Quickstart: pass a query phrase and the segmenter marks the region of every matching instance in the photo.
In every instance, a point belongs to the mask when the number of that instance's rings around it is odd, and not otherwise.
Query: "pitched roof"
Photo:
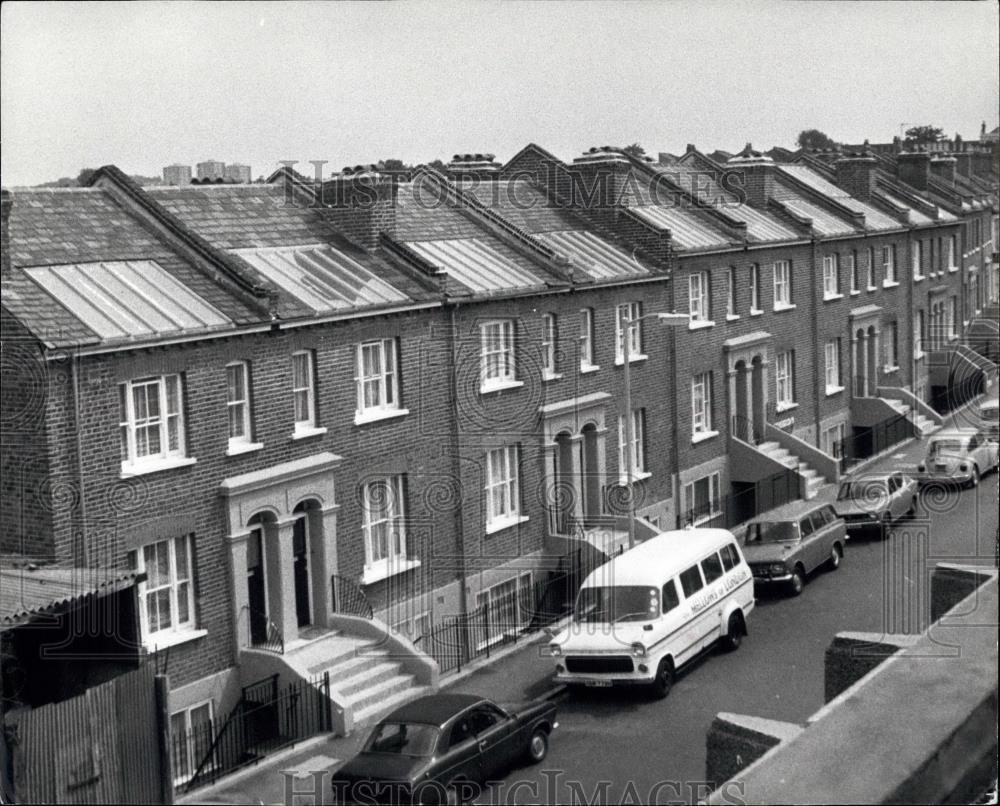
[[[404,242],[406,246],[440,271],[460,283],[471,292],[488,294],[543,285],[543,280],[536,274],[515,263],[506,255],[496,248],[495,244],[482,237]]]
[[[557,251],[570,259],[573,266],[582,270],[586,275],[595,280],[604,280],[650,274],[649,270],[645,264],[594,233],[583,230],[570,230],[561,232],[540,233],[537,237]]]
[[[678,249],[683,251],[690,250],[723,248],[732,244],[732,239],[721,230],[687,209],[663,205],[632,206],[628,209],[644,220],[658,228],[671,231],[673,245]]]
[[[855,212],[865,214],[865,229],[873,231],[900,229],[903,224],[880,210],[873,205],[857,199],[831,182],[807,165],[799,164],[778,164],[777,169],[808,186],[815,192],[835,200],[842,205]]]
[[[513,224],[531,233],[587,228],[585,222],[564,206],[552,201],[542,190],[526,180],[501,180],[487,181],[468,186],[467,192],[472,194],[483,204],[496,211]]]

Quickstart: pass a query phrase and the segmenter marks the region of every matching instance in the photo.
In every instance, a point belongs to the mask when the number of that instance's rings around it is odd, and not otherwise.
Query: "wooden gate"
[[[160,730],[153,664],[146,665],[89,690],[77,697],[8,716],[8,741],[12,744],[15,790],[18,801],[26,803],[119,803],[162,804],[169,788],[162,786],[162,743],[165,732]]]

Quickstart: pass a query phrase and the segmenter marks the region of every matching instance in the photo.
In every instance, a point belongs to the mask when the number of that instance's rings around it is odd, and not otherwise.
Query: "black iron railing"
[[[187,792],[213,782],[222,776],[259,761],[271,752],[316,734],[332,730],[329,671],[316,677],[280,686],[277,674],[242,689],[241,699],[218,730],[214,721],[208,721],[171,734],[172,761],[175,789]]]
[[[331,599],[335,613],[363,618],[371,620],[373,616],[373,609],[365,594],[354,580],[339,575],[332,575],[331,580]]]
[[[762,440],[762,435],[752,420],[746,417],[738,415],[734,415],[731,419],[731,433],[733,437],[752,445],[759,445]]]
[[[277,654],[283,654],[284,650],[283,634],[277,626],[264,614],[245,605],[240,610],[239,620],[244,621],[247,638],[247,645],[253,648],[268,651]]]
[[[906,416],[900,415],[882,421],[871,427],[863,428],[854,427],[852,434],[839,442],[835,452],[839,455],[840,469],[842,473],[864,460],[876,455],[913,436],[915,427]]]
[[[708,500],[696,506],[689,507],[683,514],[682,523],[686,526],[725,528],[730,529],[776,507],[798,499],[800,495],[800,478],[796,470],[790,468],[714,500]]]

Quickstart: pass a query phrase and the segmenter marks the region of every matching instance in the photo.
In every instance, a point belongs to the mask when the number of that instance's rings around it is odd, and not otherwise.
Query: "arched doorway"
[[[600,515],[602,510],[601,499],[602,473],[600,467],[598,451],[598,433],[596,425],[592,423],[588,423],[582,428],[580,446],[582,455],[581,464],[583,477],[581,486],[584,526],[591,526]]]
[[[574,453],[579,450],[579,442],[569,431],[561,431],[555,436],[556,449],[553,455],[553,477],[555,481],[554,499],[558,520],[558,527],[563,534],[572,532],[575,519],[581,511],[580,503],[582,497],[578,488],[578,476],[574,471],[576,464]]]
[[[866,357],[867,361],[866,366],[866,393],[870,396],[874,396],[878,385],[877,380],[877,332],[875,326],[870,326],[867,333],[866,348]]]
[[[751,390],[752,412],[750,419],[753,424],[754,433],[757,441],[763,438],[765,433],[766,413],[765,380],[765,366],[762,356],[758,354],[754,356],[751,362],[752,371],[751,378]]]
[[[246,552],[247,612],[250,645],[258,645],[266,642],[270,609],[268,603],[267,564],[265,556],[266,534],[275,530],[275,519],[272,513],[258,513],[248,521],[249,533]]]

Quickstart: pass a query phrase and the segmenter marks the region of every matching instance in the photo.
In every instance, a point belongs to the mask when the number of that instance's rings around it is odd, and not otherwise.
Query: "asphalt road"
[[[921,499],[916,518],[894,528],[887,539],[851,539],[839,570],[820,572],[810,578],[802,595],[796,598],[758,593],[758,604],[749,621],[749,636],[734,654],[714,649],[682,671],[668,698],[659,702],[631,690],[592,690],[560,699],[557,731],[544,764],[521,768],[482,793],[479,803],[691,803],[704,796],[716,786],[705,783],[706,733],[717,712],[734,712],[802,724],[824,704],[824,652],[838,631],[917,632],[924,628],[929,607],[930,572],[937,562],[993,564],[998,526],[998,475],[990,472],[977,489],[928,494]],[[926,445],[914,441],[897,453],[876,462],[869,470],[910,467],[916,462]]]

